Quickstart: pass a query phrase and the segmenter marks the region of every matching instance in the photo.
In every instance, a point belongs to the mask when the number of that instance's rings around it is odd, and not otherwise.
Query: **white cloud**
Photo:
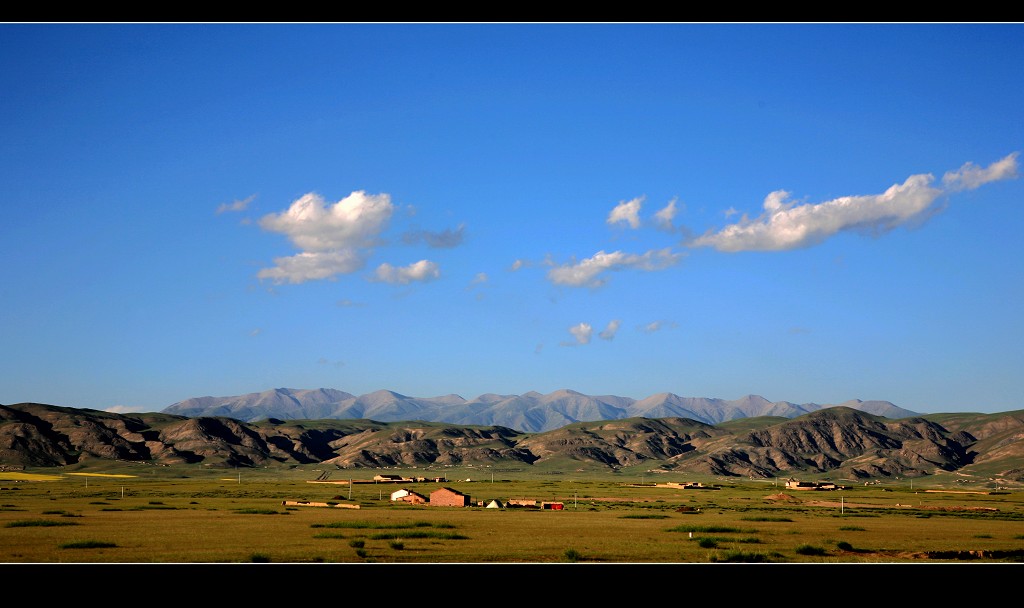
[[[227,212],[236,212],[245,210],[248,206],[256,197],[256,195],[251,195],[243,200],[236,200],[230,203],[223,203],[219,205],[216,211],[217,215]]]
[[[943,176],[943,184],[949,191],[957,191],[973,189],[990,182],[1017,177],[1017,160],[1018,153],[1014,152],[1000,160],[993,163],[984,169],[971,162],[964,163],[959,170],[948,172]]]
[[[258,327],[251,330],[250,329],[249,335],[252,336],[257,336],[261,334],[263,329]]]
[[[423,241],[430,247],[435,248],[452,248],[461,244],[464,238],[464,224],[460,224],[455,230],[450,229],[446,229],[440,232],[433,232],[425,230],[418,230],[406,232],[402,237],[403,242],[407,244],[413,244]]]
[[[882,233],[913,221],[927,218],[936,200],[945,193],[974,188],[988,182],[1017,177],[1016,152],[984,169],[968,163],[956,171],[947,173],[943,179],[944,189],[933,187],[934,176],[930,174],[911,175],[901,184],[895,184],[880,194],[842,197],[816,204],[799,204],[789,201],[790,193],[783,190],[772,192],[764,200],[762,214],[753,220],[743,215],[739,222],[729,225],[717,232],[711,231],[690,241],[688,245],[692,247],[710,246],[721,251],[772,251],[787,250],[815,245],[842,231],[853,230],[876,234]]]
[[[677,214],[676,199],[672,199],[664,208],[655,213],[655,218],[658,225],[663,228],[667,229],[671,229],[673,220]]]
[[[468,292],[469,291],[479,288],[485,288],[488,281],[488,275],[483,272],[479,272],[474,277],[465,288]],[[482,291],[478,291],[475,296],[476,301],[482,301],[484,298],[484,294]]]
[[[598,277],[602,272],[631,268],[647,271],[664,269],[677,263],[684,254],[671,252],[670,247],[658,250],[651,250],[641,255],[624,253],[620,251],[608,253],[599,250],[594,256],[576,263],[572,262],[550,269],[547,274],[550,281],[556,284],[578,287],[582,286],[599,287],[607,281]]]
[[[363,303],[357,302],[347,298],[344,298],[337,301],[336,305],[340,307],[359,307],[364,305]]]
[[[635,229],[640,226],[639,213],[640,209],[645,197],[641,196],[628,201],[621,201],[609,214],[606,221],[609,224],[615,224],[621,222],[625,222]]]
[[[394,210],[388,194],[370,195],[363,191],[356,191],[329,206],[319,194],[309,193],[294,201],[285,212],[277,214],[268,214],[259,220],[259,225],[265,230],[284,234],[301,251],[293,256],[274,258],[275,267],[261,269],[256,276],[261,279],[270,279],[277,283],[301,283],[312,280],[334,279],[335,275],[352,273],[363,267],[365,260],[359,249],[371,246],[378,235],[386,226]]]
[[[745,216],[737,223],[727,226],[716,233],[708,233],[691,241],[690,247],[710,246],[721,251],[774,251],[794,249],[817,244],[841,231],[850,230],[870,230],[884,232],[923,214],[943,192],[930,185],[934,178],[929,175],[914,175],[901,184],[894,185],[881,195],[848,196],[817,204],[796,204],[788,201],[789,193],[781,190],[770,193],[763,203],[764,212],[757,218],[750,220]]]
[[[348,274],[361,268],[364,263],[363,259],[354,249],[342,249],[342,250],[323,252],[302,252],[292,256],[274,258],[275,267],[261,269],[257,274],[258,279],[271,279],[276,284],[287,283],[297,284],[312,280],[332,279],[338,274]]]
[[[642,326],[638,329],[646,333],[652,333],[667,328],[673,328],[677,326],[674,322],[661,320],[657,320]]]
[[[309,193],[294,201],[286,211],[278,214],[269,214],[260,219],[259,225],[266,230],[285,234],[297,248],[307,252],[328,251],[346,248],[368,246],[372,241],[386,226],[394,211],[389,194],[370,195],[363,191],[354,191],[348,196],[328,206],[319,194]]]
[[[613,339],[621,324],[621,320],[616,319],[609,322],[605,329],[599,333],[599,338],[607,340],[611,340]]]
[[[477,272],[473,279],[469,281],[469,285],[465,287],[468,290],[470,290],[477,286],[487,283],[487,272]]]
[[[523,267],[525,263],[522,259],[516,259],[511,265],[509,269],[511,271],[516,271]]]
[[[438,278],[440,274],[438,264],[424,259],[404,267],[396,267],[384,262],[375,271],[375,279],[382,282],[402,284],[407,284],[413,281],[426,282]]]
[[[561,346],[569,346],[584,345],[589,343],[591,339],[593,331],[591,324],[581,322],[577,325],[568,328],[568,330],[575,338],[576,342],[562,342]]]

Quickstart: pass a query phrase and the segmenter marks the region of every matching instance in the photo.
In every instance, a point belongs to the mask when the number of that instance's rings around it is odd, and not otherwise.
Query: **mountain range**
[[[967,413],[938,414],[892,419],[845,406],[825,407],[793,418],[766,416],[738,419],[713,425],[687,418],[631,418],[571,423],[550,431],[529,434],[499,425],[479,426],[417,421],[384,422],[366,419],[285,420],[274,418],[248,423],[229,417],[189,417],[157,412],[126,414],[33,403],[0,405],[0,465],[7,468],[54,467],[113,461],[163,466],[253,467],[314,465],[322,471],[379,467],[420,468],[455,466],[493,467],[494,471],[532,470],[550,473],[568,471],[617,472],[622,469],[672,473],[769,478],[784,475],[823,475],[845,479],[895,478],[943,475],[947,481],[972,482],[994,488],[1024,485],[1024,410],[995,414]]]
[[[793,403],[786,401],[773,402],[759,395],[749,395],[735,400],[695,397],[683,397],[670,393],[660,393],[641,399],[607,395],[593,396],[566,389],[545,394],[530,392],[520,395],[483,394],[471,400],[452,394],[435,397],[412,397],[388,390],[380,390],[359,396],[340,390],[327,388],[311,389],[276,388],[259,392],[227,397],[196,397],[175,403],[163,409],[162,413],[192,417],[229,417],[245,422],[255,422],[272,418],[283,420],[318,419],[369,419],[382,422],[408,421],[413,420],[464,425],[500,426],[528,433],[551,431],[572,423],[633,418],[684,418],[713,425],[740,418],[771,416],[791,418],[828,408],[840,406],[888,418],[905,418],[920,414],[884,401],[862,401],[856,399],[837,404]]]

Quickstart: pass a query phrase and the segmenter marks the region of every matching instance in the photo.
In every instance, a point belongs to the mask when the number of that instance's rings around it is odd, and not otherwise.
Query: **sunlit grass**
[[[613,480],[522,479],[499,483],[458,482],[451,485],[475,498],[531,498],[563,501],[565,510],[456,508],[392,504],[386,489],[370,484],[353,486],[351,501],[361,509],[285,509],[283,501],[325,502],[337,497],[337,487],[308,485],[315,472],[245,471],[242,484],[223,484],[220,472],[185,467],[125,481],[64,479],[51,483],[21,483],[2,489],[0,507],[0,563],[68,561],[68,552],[57,548],[64,543],[86,542],[72,534],[115,544],[117,550],[74,551],[75,561],[118,562],[240,563],[263,559],[274,563],[337,562],[611,562],[826,562],[962,561],[970,551],[985,550],[977,561],[1020,561],[1024,537],[1017,515],[1024,511],[1024,490],[993,497],[970,497],[971,504],[996,505],[999,511],[991,513],[944,512],[941,516],[924,517],[928,510],[891,508],[908,498],[870,488],[845,492],[845,511],[802,503],[778,504],[765,500],[765,486],[738,480],[713,493],[626,486]],[[963,496],[928,497],[936,505],[962,505]],[[844,531],[855,532],[856,549],[842,537]],[[427,495],[435,486],[423,483],[416,490]],[[853,510],[849,503],[877,505]],[[684,505],[701,511],[676,511]],[[825,553],[806,554],[809,546]],[[574,505],[574,495],[587,497]]]

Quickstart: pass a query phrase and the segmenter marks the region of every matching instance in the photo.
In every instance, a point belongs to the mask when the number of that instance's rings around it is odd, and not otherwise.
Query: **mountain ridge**
[[[197,465],[217,468],[319,465],[340,469],[469,466],[534,469],[543,472],[572,470],[613,473],[637,467],[650,472],[760,478],[794,475],[866,479],[941,476],[948,481],[974,481],[991,487],[1024,486],[1024,410],[999,414],[959,413],[892,419],[843,406],[824,408],[792,418],[766,416],[713,425],[687,418],[634,418],[570,423],[549,432],[526,433],[502,426],[482,426],[416,421],[383,422],[372,420],[267,420],[250,423],[227,417],[189,417],[163,413],[118,414],[105,411],[31,403],[0,405],[0,465],[6,468],[70,466],[107,461],[132,462],[163,466]]]
[[[905,418],[920,414],[885,401],[852,399],[840,404],[794,403],[786,401],[773,402],[760,395],[748,395],[732,400],[698,397],[683,397],[666,391],[641,399],[608,395],[589,395],[570,389],[559,389],[546,394],[531,391],[518,395],[487,393],[468,400],[456,394],[427,397],[416,397],[385,389],[357,396],[338,389],[306,389],[272,388],[264,391],[224,397],[196,397],[177,402],[164,408],[161,413],[188,416],[229,416],[245,422],[256,422],[272,418],[284,420],[317,419],[370,419],[386,422],[417,420],[468,425],[501,426],[524,432],[544,432],[554,430],[571,423],[632,418],[686,418],[710,424],[716,424],[739,418],[774,416],[790,418],[831,407],[842,406],[889,418]]]

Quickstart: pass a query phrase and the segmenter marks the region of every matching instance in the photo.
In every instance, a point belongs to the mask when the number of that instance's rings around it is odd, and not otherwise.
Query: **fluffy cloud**
[[[382,282],[402,284],[407,284],[414,281],[426,282],[438,278],[440,274],[438,264],[424,259],[404,267],[396,267],[384,262],[375,271],[375,279]]]
[[[613,339],[621,324],[621,320],[616,319],[609,322],[605,329],[599,333],[599,338],[607,340],[611,340]]]
[[[567,330],[577,339],[575,343],[562,342],[562,346],[583,345],[588,344],[591,340],[593,330],[591,325],[587,323],[581,323],[571,327]]]
[[[452,248],[461,244],[464,237],[464,224],[460,224],[456,229],[446,229],[440,232],[434,232],[423,230],[409,231],[402,236],[402,241],[408,244],[414,244],[423,241],[430,247],[435,248]]]
[[[659,227],[666,229],[671,229],[673,220],[677,214],[676,199],[672,199],[664,208],[655,213],[655,219]]]
[[[245,210],[251,202],[255,199],[255,195],[253,195],[241,200],[236,200],[231,203],[223,203],[219,205],[216,211],[217,215],[227,212],[236,212]]]
[[[881,194],[842,197],[817,204],[799,204],[789,201],[790,193],[782,190],[770,193],[764,200],[762,214],[753,220],[743,215],[740,221],[715,232],[711,231],[690,241],[690,247],[709,247],[728,252],[759,250],[768,251],[788,250],[815,245],[842,231],[854,230],[877,234],[885,232],[912,221],[926,218],[936,200],[945,193],[974,188],[989,182],[1017,177],[1016,152],[983,169],[969,162],[954,172],[948,172],[942,180],[944,188],[933,187],[934,176],[930,174],[911,175],[901,184],[895,184]]]
[[[359,249],[370,246],[386,226],[394,210],[388,194],[370,195],[363,191],[356,191],[337,202],[329,205],[316,193],[309,193],[294,201],[285,212],[266,215],[258,221],[263,230],[284,234],[301,251],[294,256],[275,258],[275,267],[262,269],[256,274],[259,279],[270,279],[277,283],[301,283],[312,280],[333,279],[336,275],[354,272],[363,267],[365,260]]]
[[[1019,154],[1015,152],[992,164],[987,168],[982,168],[970,162],[965,163],[959,170],[948,172],[943,176],[943,184],[946,189],[952,191],[970,190],[990,182],[1018,177],[1016,159]]]
[[[293,256],[274,258],[275,267],[261,269],[257,274],[258,279],[269,279],[278,284],[285,283],[297,284],[312,280],[334,279],[336,274],[347,274],[362,268],[364,260],[354,249],[342,249],[342,250],[322,252],[302,252]]]
[[[684,254],[674,253],[668,248],[658,250],[651,250],[643,254],[629,254],[618,251],[607,253],[602,250],[596,253],[593,257],[585,259],[577,263],[572,262],[550,269],[547,274],[548,278],[552,283],[577,287],[585,286],[599,287],[607,281],[598,276],[607,271],[614,271],[626,268],[633,268],[648,271],[664,269],[677,263]]]
[[[637,229],[640,225],[639,212],[645,197],[639,197],[628,201],[621,201],[608,215],[606,222],[611,225],[621,222],[625,222],[629,224],[631,228]]]
[[[259,224],[265,230],[281,233],[287,236],[297,248],[307,252],[328,251],[346,248],[366,246],[385,228],[394,211],[389,194],[370,195],[363,191],[357,191],[329,206],[319,194],[309,193],[294,201],[286,211],[278,214],[269,214],[260,219]]]

